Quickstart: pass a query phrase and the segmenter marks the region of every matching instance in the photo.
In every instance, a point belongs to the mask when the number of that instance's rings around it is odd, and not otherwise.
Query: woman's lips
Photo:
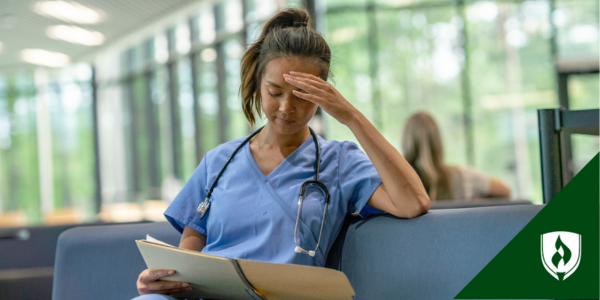
[[[276,119],[281,123],[285,125],[288,125],[294,122],[293,120],[286,120],[278,118]]]

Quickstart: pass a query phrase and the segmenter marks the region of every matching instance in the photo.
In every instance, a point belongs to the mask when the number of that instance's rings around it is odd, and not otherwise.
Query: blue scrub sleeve
[[[353,142],[346,141],[339,144],[341,148],[339,152],[338,174],[340,189],[343,200],[348,204],[348,213],[362,212],[364,207],[376,189],[381,185],[382,181],[374,166],[366,154]]]
[[[191,228],[205,235],[206,235],[206,224],[210,210],[201,221],[200,218],[200,214],[195,212],[200,203],[205,199],[207,191],[207,168],[206,157],[205,155],[201,162],[190,178],[179,193],[166,210],[164,214],[167,220],[181,233],[186,225]]]

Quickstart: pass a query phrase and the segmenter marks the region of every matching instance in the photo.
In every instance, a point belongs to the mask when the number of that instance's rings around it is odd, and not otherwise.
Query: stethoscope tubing
[[[234,151],[229,157],[225,163],[220,170],[210,187],[207,193],[206,198],[210,198],[211,195],[213,190],[221,176],[224,171],[232,159],[243,146],[249,141],[265,127],[263,126],[257,130],[245,139]]]
[[[304,182],[300,189],[298,205],[298,212],[295,227],[294,236],[294,240],[297,246],[294,252],[307,254],[314,258],[320,244],[327,208],[329,203],[330,197],[327,187],[318,179],[320,168],[320,144],[316,135],[313,130],[309,127],[310,132],[314,142],[316,150],[315,169],[313,179]],[[314,251],[307,251],[300,246],[297,239],[298,225],[300,221],[301,208],[306,187],[311,184],[317,186],[324,196],[324,203],[325,201],[323,216],[320,228],[319,236],[316,247]],[[205,199],[198,207],[196,211],[197,213],[201,213],[200,219],[203,218],[210,207],[210,197],[222,174],[232,159],[242,147],[261,131],[265,127],[263,126],[247,137],[233,152],[222,167],[210,186]]]

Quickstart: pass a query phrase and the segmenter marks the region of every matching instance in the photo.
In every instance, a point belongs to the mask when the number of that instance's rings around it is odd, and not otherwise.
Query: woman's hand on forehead
[[[297,97],[314,103],[321,107],[325,111],[341,123],[347,125],[354,117],[357,110],[329,83],[314,75],[301,72],[290,71],[290,74],[283,74],[285,81],[303,90],[303,92],[295,90],[292,91]]]

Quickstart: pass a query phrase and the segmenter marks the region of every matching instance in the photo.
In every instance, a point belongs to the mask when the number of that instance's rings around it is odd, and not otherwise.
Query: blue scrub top
[[[265,178],[251,154],[248,142],[239,150],[221,176],[212,193],[210,209],[201,221],[196,209],[205,198],[211,184],[230,155],[247,137],[237,139],[220,145],[207,153],[189,180],[165,212],[166,219],[181,233],[186,225],[205,235],[207,240],[203,253],[235,259],[239,258],[276,263],[290,263],[315,266],[324,266],[328,252],[342,227],[346,214],[360,212],[373,193],[382,182],[380,177],[366,154],[353,142],[326,141],[318,135],[321,148],[321,161],[319,179],[329,190],[330,198],[320,245],[315,257],[295,252],[294,232],[296,221],[300,188],[305,181],[313,179],[316,149],[311,136]],[[298,232],[298,242],[305,250],[315,250],[319,235],[324,206],[324,199],[316,188],[308,188],[305,193]]]

